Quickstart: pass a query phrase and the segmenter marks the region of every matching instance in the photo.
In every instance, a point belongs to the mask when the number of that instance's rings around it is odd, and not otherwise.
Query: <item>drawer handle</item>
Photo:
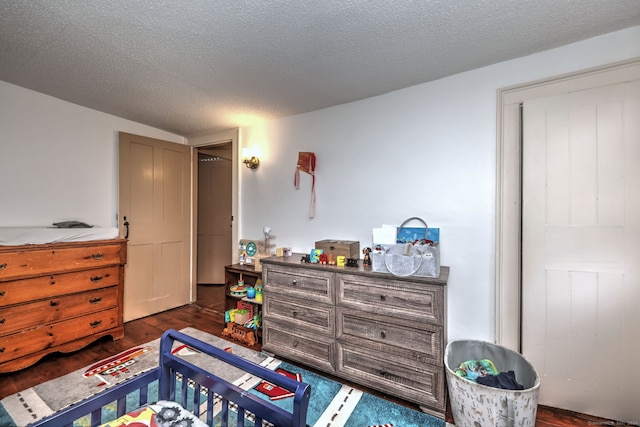
[[[2,348],[0,348],[0,354],[4,353],[4,352],[6,348],[4,347]]]
[[[91,257],[92,258],[96,260],[99,260],[104,258],[104,254],[102,253],[98,253],[96,254],[92,254]]]
[[[0,270],[2,270],[6,268],[7,267],[7,263],[2,263],[4,264],[0,264]]]
[[[297,280],[295,279],[293,280],[292,281],[292,285],[295,286],[297,285]]]
[[[58,305],[59,303],[53,300],[51,301],[50,302],[50,306],[54,307]]]
[[[97,297],[89,300],[90,304],[96,304],[102,301],[102,298],[101,297]]]
[[[0,319],[0,325],[4,324],[6,321],[6,319]]]
[[[297,348],[297,347],[299,344],[298,340],[297,342],[296,340],[293,344],[293,347],[296,348]]]
[[[90,325],[93,328],[98,327],[100,324],[101,326],[102,320],[98,320],[98,321],[91,322]]]
[[[0,291],[0,297],[4,296],[6,292],[4,291]]]
[[[382,338],[386,338],[386,333],[385,331],[381,331],[380,333],[380,337]]]
[[[298,313],[297,311],[293,311],[292,313],[293,317],[297,317]]]
[[[380,295],[380,299],[381,301],[385,301],[386,300],[386,296],[384,295]]]
[[[384,370],[382,370],[378,373],[380,373],[380,376],[386,377],[388,375],[388,371]]]
[[[96,277],[91,277],[90,280],[92,282],[98,282],[102,280],[103,278],[103,276],[94,276]]]

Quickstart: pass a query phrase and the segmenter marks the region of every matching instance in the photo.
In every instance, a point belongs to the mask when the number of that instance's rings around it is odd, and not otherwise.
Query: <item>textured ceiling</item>
[[[0,0],[0,79],[71,102],[186,136],[191,136],[242,126],[362,99],[461,72],[640,24],[640,0],[395,0],[43,0]]]

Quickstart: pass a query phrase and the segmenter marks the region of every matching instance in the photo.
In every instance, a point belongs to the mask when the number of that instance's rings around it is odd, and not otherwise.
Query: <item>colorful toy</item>
[[[323,253],[319,255],[319,263],[324,265],[328,264],[328,255]]]
[[[252,303],[240,300],[241,301],[237,301],[237,304],[236,309],[239,310],[247,310],[249,313],[249,317],[253,317],[254,313],[254,306]],[[241,321],[235,323],[242,323],[242,319]]]
[[[229,292],[231,296],[238,297],[242,297],[246,296],[247,292],[247,287],[246,289],[243,285],[237,284],[239,285],[234,285],[229,288]]]
[[[346,257],[342,255],[338,255],[340,256],[337,256],[337,264],[335,264],[339,267],[344,267],[346,264]]]
[[[249,310],[245,309],[237,309],[235,315],[233,322],[240,325],[243,325],[252,318],[252,315]]]
[[[320,255],[323,254],[324,250],[320,249],[315,249],[315,248],[311,250],[310,255],[310,262],[313,263],[318,263]]]
[[[371,259],[370,255],[371,251],[371,248],[367,247],[368,248],[363,249],[364,258],[363,263],[364,266],[371,266]]]
[[[247,288],[247,298],[251,299],[255,298],[256,294],[256,289],[252,287],[248,287],[250,288]]]
[[[239,261],[240,265],[243,265],[247,260],[246,246],[245,245],[242,241],[239,246],[239,250],[240,252],[239,257]]]
[[[254,346],[256,343],[255,335],[254,331],[250,330],[246,331],[244,327],[233,323],[227,323],[227,325],[222,332],[222,336],[228,337],[243,343],[250,347]]]
[[[226,311],[225,312],[225,322],[227,323],[234,322],[235,318],[235,314],[237,310],[238,309],[231,309]]]
[[[256,280],[255,287],[255,292],[256,292],[255,296],[256,302],[262,302],[263,298],[263,287],[262,280],[263,279],[259,278]]]

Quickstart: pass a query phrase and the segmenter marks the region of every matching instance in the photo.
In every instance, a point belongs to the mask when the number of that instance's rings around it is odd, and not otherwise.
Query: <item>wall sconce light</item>
[[[242,154],[243,162],[247,168],[253,169],[257,169],[260,163],[256,150],[249,148],[242,148]]]

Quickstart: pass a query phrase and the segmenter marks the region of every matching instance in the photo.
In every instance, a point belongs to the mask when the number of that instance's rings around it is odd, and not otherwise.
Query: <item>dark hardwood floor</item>
[[[81,350],[67,354],[52,354],[45,357],[35,365],[17,372],[0,375],[0,399],[28,388],[45,381],[61,376],[133,347],[159,338],[164,331],[171,328],[178,330],[190,326],[220,337],[223,328],[224,294],[224,287],[220,285],[199,285],[198,290],[198,299],[196,303],[185,306],[129,322],[125,324],[125,336],[122,340],[114,342],[108,337],[99,340]],[[609,425],[621,425],[621,424],[585,415],[539,405],[536,422],[536,427],[555,427]],[[389,399],[416,409],[414,405],[371,390],[366,391]],[[447,421],[453,424],[453,420],[448,410]]]

